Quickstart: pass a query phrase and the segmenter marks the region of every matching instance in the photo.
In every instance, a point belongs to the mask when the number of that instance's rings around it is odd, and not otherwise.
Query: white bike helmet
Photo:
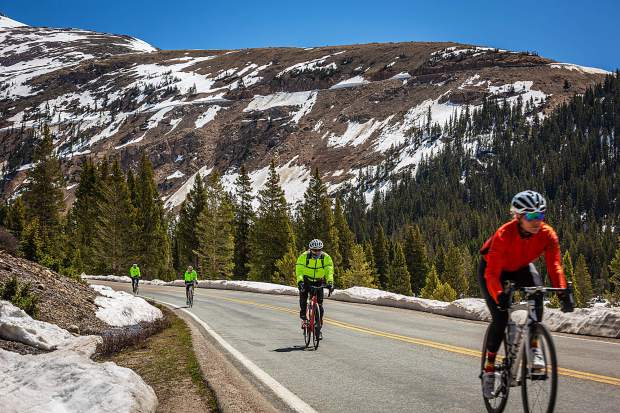
[[[533,213],[544,213],[546,210],[546,202],[543,196],[537,192],[531,190],[527,190],[518,193],[514,196],[511,202],[511,211],[518,214]]]
[[[322,241],[318,239],[313,239],[309,244],[309,248],[312,249],[322,250],[324,245]]]

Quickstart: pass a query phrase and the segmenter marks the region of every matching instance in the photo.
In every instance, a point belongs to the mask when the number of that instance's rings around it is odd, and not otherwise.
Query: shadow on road
[[[272,351],[279,352],[285,352],[300,351],[304,351],[305,347],[303,346],[295,346],[293,347],[279,348]]]

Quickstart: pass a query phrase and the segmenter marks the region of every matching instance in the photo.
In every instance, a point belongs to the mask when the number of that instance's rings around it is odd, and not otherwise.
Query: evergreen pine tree
[[[53,142],[51,133],[47,124],[44,128],[42,138],[35,150],[33,158],[33,166],[28,175],[29,180],[25,187],[23,198],[26,209],[27,220],[37,219],[38,223],[38,232],[42,243],[41,247],[44,255],[50,263],[61,259],[59,250],[60,244],[55,241],[61,230],[61,214],[64,208],[63,197],[63,191],[64,181],[60,161],[53,151]]]
[[[183,271],[188,264],[198,268],[198,258],[194,251],[198,246],[198,238],[196,232],[198,218],[204,209],[207,201],[207,196],[203,179],[198,172],[195,177],[193,185],[182,204],[180,209],[178,222],[176,226],[176,239],[178,251],[179,266],[178,270]]]
[[[258,198],[259,204],[255,222],[250,231],[250,253],[248,280],[269,282],[280,279],[276,262],[284,257],[290,250],[295,241],[287,204],[283,191],[279,183],[279,177],[273,160],[270,165],[268,178],[263,189],[259,191]],[[291,274],[295,269],[291,267]]]
[[[135,222],[138,233],[135,240],[137,251],[138,262],[146,279],[158,278],[163,280],[170,279],[172,275],[170,247],[162,202],[157,193],[152,166],[149,160],[143,154],[135,182]]]
[[[457,296],[465,295],[468,291],[468,284],[469,278],[466,273],[467,269],[465,265],[463,254],[457,247],[450,243],[446,252],[443,256],[443,273],[440,278],[443,283],[448,283],[456,292]]]
[[[339,251],[342,258],[342,263],[341,267],[342,271],[348,269],[350,265],[350,254],[355,242],[355,236],[349,227],[341,203],[340,198],[336,198],[334,210],[334,224],[338,234],[339,242]]]
[[[441,284],[438,276],[437,271],[434,265],[432,265],[430,270],[425,281],[425,287],[421,290],[420,295],[421,298],[432,299],[435,291]]]
[[[389,254],[388,247],[388,243],[382,226],[379,225],[376,232],[373,248],[375,262],[379,283],[380,289],[387,290],[389,284],[388,281]]]
[[[375,262],[374,258],[374,254],[373,247],[371,241],[368,240],[363,243],[363,250],[371,272],[373,288],[379,288],[379,280]]]
[[[126,178],[120,166],[118,159],[115,159],[110,173],[100,186],[101,196],[96,208],[99,213],[91,231],[93,252],[98,262],[103,263],[104,272],[119,275],[126,275],[127,270],[134,259],[128,251],[128,243],[138,237],[137,230],[133,219],[134,211],[130,199],[130,194],[126,182]]]
[[[40,262],[44,256],[43,245],[38,218],[35,217],[27,223],[23,231],[19,247],[19,254],[24,258],[36,262]]]
[[[576,285],[575,294],[576,306],[581,308],[590,306],[588,305],[592,297],[592,288],[591,277],[586,264],[584,255],[580,254],[578,258],[574,273],[574,285]],[[579,294],[576,294],[578,290]]]
[[[456,291],[452,288],[448,282],[440,283],[437,287],[433,293],[433,299],[447,302],[451,302],[457,299],[457,295]]]
[[[255,217],[252,207],[253,196],[252,195],[252,184],[250,179],[243,164],[240,168],[239,175],[235,182],[236,193],[235,214],[235,233],[234,272],[234,279],[243,280],[247,279],[248,269],[248,264],[250,253],[249,239],[250,233],[250,228]],[[291,273],[289,268],[287,274]]]
[[[412,290],[411,286],[410,275],[407,269],[407,265],[402,246],[400,242],[394,242],[392,247],[393,253],[392,252],[393,258],[390,264],[389,271],[389,291],[399,294],[408,295],[412,295]]]
[[[430,267],[425,245],[419,227],[408,225],[405,231],[405,254],[407,261],[407,267],[411,277],[411,285],[413,292],[417,295],[419,295],[421,290],[424,286],[424,282],[428,274]]]
[[[225,191],[218,173],[214,172],[209,177],[206,188],[206,205],[198,217],[196,228],[196,233],[198,241],[198,247],[195,252],[199,259],[199,266],[202,278],[211,279],[228,279],[232,278],[234,263],[234,215],[232,203],[229,196]]]
[[[75,193],[76,198],[72,208],[71,216],[71,236],[80,252],[80,256],[86,267],[85,270],[96,272],[102,270],[100,263],[95,261],[96,257],[93,250],[93,228],[95,228],[97,218],[101,216],[98,207],[102,199],[102,182],[100,178],[97,174],[97,169],[91,159],[87,159],[82,166],[79,183]]]
[[[272,278],[271,282],[285,285],[296,286],[296,277],[293,276],[295,271],[296,262],[299,255],[295,249],[297,245],[291,243],[288,250],[284,256],[276,261],[275,265],[276,269],[274,276]]]
[[[321,179],[318,168],[316,167],[304,196],[304,200],[298,210],[298,249],[306,248],[309,242],[313,239],[319,239],[323,241],[324,245],[324,249],[332,258],[334,265],[335,282],[338,283],[338,276],[341,269],[342,259],[340,251],[338,230],[335,225],[331,205],[331,201],[327,194],[327,190]]]
[[[349,254],[350,260],[350,267],[342,273],[341,288],[345,289],[356,286],[371,288],[377,288],[377,281],[372,268],[367,259],[368,255],[361,245],[354,243]]]
[[[620,237],[618,237],[618,248],[617,248],[614,256],[609,265],[609,270],[611,274],[609,281],[611,288],[611,297],[613,302],[616,303],[620,301]]]
[[[26,212],[24,203],[20,195],[12,204],[10,204],[6,213],[5,221],[5,225],[15,237],[19,239],[24,228],[26,223]]]

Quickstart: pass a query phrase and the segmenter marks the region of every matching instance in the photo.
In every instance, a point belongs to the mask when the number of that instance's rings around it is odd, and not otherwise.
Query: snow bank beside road
[[[101,339],[97,336],[75,336],[55,325],[32,319],[24,312],[5,301],[0,301],[0,338],[29,344],[38,343],[37,347],[46,349],[59,348],[53,352],[37,355],[22,355],[0,349],[0,388],[2,392],[0,408],[3,412],[48,411],[58,412],[62,411],[133,412],[154,412],[157,406],[157,399],[153,390],[133,371],[110,362],[96,363],[90,359]]]
[[[22,343],[44,350],[54,350],[58,347],[71,341],[75,338],[71,333],[55,325],[33,319],[22,310],[14,306],[7,301],[0,301],[0,338],[11,341],[16,341]]]
[[[473,298],[468,298],[447,302],[412,297],[364,287],[353,287],[345,290],[335,290],[330,299],[341,301],[403,308],[458,318],[480,321],[491,321],[490,314],[483,299]],[[563,314],[560,310],[545,308],[545,323],[552,331],[576,334],[616,338],[620,338],[620,308],[594,308],[576,309],[574,313]],[[223,289],[280,295],[298,295],[297,288],[275,284],[245,281],[209,280],[200,280],[198,287],[203,288]],[[183,286],[184,282],[181,279],[163,284],[171,286]],[[85,277],[87,278],[114,281],[108,277]]]
[[[121,291],[116,291],[109,287],[100,285],[92,285],[91,287],[104,297],[95,297],[95,303],[99,308],[95,314],[98,318],[110,325],[119,327],[133,325],[143,322],[151,322],[163,317],[162,312],[157,308],[151,305],[143,299]]]

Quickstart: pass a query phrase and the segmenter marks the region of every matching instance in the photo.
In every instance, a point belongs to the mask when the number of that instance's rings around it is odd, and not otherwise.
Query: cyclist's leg
[[[489,329],[489,333],[487,337],[487,366],[490,370],[493,366],[494,358],[502,342],[508,319],[508,312],[499,310],[496,303],[491,296],[486,286],[486,281],[484,277],[484,273],[486,268],[486,262],[483,257],[480,261],[478,276],[482,294],[490,311],[492,319]]]
[[[305,320],[306,316],[307,305],[308,293],[308,289],[304,287],[304,291],[301,291],[299,295],[300,313],[300,318]]]

